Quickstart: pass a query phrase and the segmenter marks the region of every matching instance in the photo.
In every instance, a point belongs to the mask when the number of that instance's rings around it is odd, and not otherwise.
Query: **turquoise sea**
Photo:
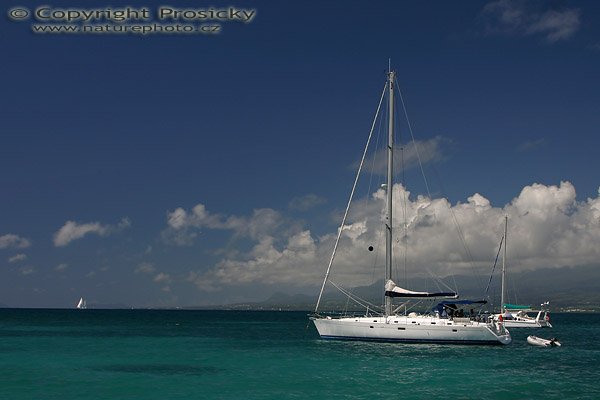
[[[514,341],[510,346],[491,346],[423,345],[328,341],[320,340],[312,324],[307,327],[307,314],[299,312],[96,310],[0,309],[0,399],[62,399],[331,399],[371,399],[380,398],[425,399],[600,399],[600,314],[552,314],[554,328],[541,330],[512,330]],[[545,337],[557,336],[564,345],[560,348],[538,348],[526,344],[526,335],[533,333]]]

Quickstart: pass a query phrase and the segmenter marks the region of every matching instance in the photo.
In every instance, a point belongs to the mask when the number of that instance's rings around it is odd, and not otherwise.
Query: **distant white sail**
[[[87,308],[86,303],[86,301],[81,297],[76,307],[78,309],[85,309]]]

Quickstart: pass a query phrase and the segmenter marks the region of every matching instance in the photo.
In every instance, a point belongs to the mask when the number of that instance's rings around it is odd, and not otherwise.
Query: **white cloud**
[[[488,273],[502,233],[504,214],[509,216],[508,254],[511,270],[516,271],[550,267],[596,265],[600,256],[600,196],[577,202],[574,186],[568,182],[561,182],[559,186],[536,184],[524,187],[520,194],[504,207],[495,207],[483,196],[477,193],[467,199],[466,203],[450,205],[446,199],[431,199],[424,196],[411,197],[401,185],[394,185],[394,199],[399,202],[405,196],[410,199],[406,206],[406,218],[402,216],[404,207],[396,207],[394,222],[396,239],[394,245],[396,263],[401,264],[403,249],[407,248],[408,274],[426,274],[430,271],[439,276],[461,273]],[[260,235],[247,235],[254,243],[249,251],[226,255],[209,270],[189,272],[188,280],[203,290],[212,290],[224,286],[255,283],[294,286],[318,285],[322,278],[333,247],[335,232],[317,238],[308,230],[285,231],[280,228],[265,231]],[[365,208],[364,201],[352,213],[344,230],[331,277],[349,285],[369,284],[373,277],[380,279],[379,265],[384,262],[382,226],[385,191],[377,190]],[[470,259],[462,244],[455,221],[460,222],[460,230],[469,249]],[[402,237],[404,219],[407,224],[407,237]],[[374,252],[367,251],[370,244],[376,248]],[[235,217],[249,222],[254,218]],[[278,215],[273,209],[269,214]]]
[[[293,210],[300,211],[307,211],[315,207],[326,203],[326,199],[323,198],[314,194],[309,194],[304,196],[293,198],[290,202],[288,207]]]
[[[201,273],[193,271],[190,271],[186,279],[187,281],[192,283],[200,290],[207,292],[214,292],[219,290],[219,284],[214,281],[212,277],[208,276],[210,274]]]
[[[533,21],[528,28],[528,33],[539,33],[545,35],[547,41],[551,43],[567,39],[574,35],[579,28],[580,24],[579,16],[580,14],[579,10],[569,9],[561,12],[551,10],[546,12]]]
[[[27,259],[27,255],[25,254],[18,254],[14,256],[9,258],[8,261],[10,263],[15,263]]]
[[[155,268],[152,264],[145,262],[143,263],[141,263],[135,270],[136,274],[137,273],[151,274],[154,273],[156,269]]]
[[[139,273],[148,275],[152,275],[152,281],[162,286],[161,290],[165,292],[170,292],[171,290],[170,285],[172,281],[172,277],[168,273],[160,272],[156,273],[156,269],[154,265],[147,262],[143,262],[135,269],[135,273]]]
[[[26,248],[30,246],[31,242],[27,239],[14,234],[6,234],[0,237],[0,249],[9,248]]]
[[[235,236],[249,238],[255,240],[259,239],[281,229],[290,230],[297,229],[297,224],[284,218],[280,212],[267,208],[254,210],[252,215],[248,217],[231,216],[227,217],[217,214],[212,214],[208,212],[203,204],[197,204],[191,211],[187,211],[182,208],[177,208],[172,212],[167,212],[167,228],[162,232],[162,236],[166,243],[182,246],[192,245],[199,232],[203,228],[233,231]]]
[[[101,236],[106,236],[123,230],[131,226],[131,224],[128,218],[124,218],[116,225],[103,225],[98,222],[86,223],[80,223],[73,221],[67,221],[54,235],[54,245],[58,247],[66,246],[73,241],[80,239],[89,234],[95,234]]]
[[[161,272],[154,277],[153,281],[157,283],[169,283],[171,282],[171,278],[169,274]]]
[[[395,173],[399,173],[404,165],[405,170],[418,166],[420,161],[422,165],[435,161],[439,161],[445,159],[444,151],[444,147],[448,145],[450,141],[440,136],[437,136],[433,138],[425,141],[420,141],[410,142],[404,145],[402,149],[398,144],[394,145],[394,151],[395,157],[403,159],[403,164],[399,162],[395,163]],[[365,161],[365,167],[376,173],[383,174],[387,174],[387,148],[376,152],[374,156]],[[358,162],[353,167],[354,170],[358,166]]]
[[[55,270],[56,271],[61,272],[65,271],[68,267],[68,264],[64,263],[62,263],[58,265],[54,268]]]
[[[35,270],[34,268],[30,266],[26,266],[19,269],[20,273],[25,276],[32,274],[36,271]]]
[[[524,142],[520,144],[519,145],[516,150],[518,152],[524,152],[536,149],[537,148],[541,147],[546,144],[546,140],[544,138],[540,138],[540,139],[533,140]]]
[[[496,0],[485,5],[479,17],[485,26],[485,33],[490,34],[515,35],[541,35],[547,43],[553,43],[571,38],[580,28],[580,13],[579,9],[545,10],[537,10],[529,3],[523,1],[505,0]]]

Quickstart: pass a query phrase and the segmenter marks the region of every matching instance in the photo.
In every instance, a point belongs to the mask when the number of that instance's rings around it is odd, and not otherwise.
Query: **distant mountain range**
[[[507,275],[507,302],[531,305],[537,308],[542,302],[550,301],[550,307],[552,311],[600,312],[600,292],[597,287],[600,280],[600,266],[580,267],[547,268]],[[204,307],[202,308],[262,310],[313,310],[316,299],[315,295],[275,293],[264,301],[232,304],[220,306]],[[457,282],[461,299],[482,299],[489,277],[457,275],[445,278],[444,282]],[[347,301],[346,297],[337,291],[327,293],[322,300],[322,310],[338,311],[357,308]],[[374,304],[381,304],[383,282],[379,281],[373,285],[354,288],[350,289],[353,294]],[[500,277],[495,276],[488,292],[489,307],[498,308],[500,300]],[[431,279],[414,279],[409,282],[410,289],[419,290],[431,290]],[[397,282],[401,287],[403,282]]]
[[[550,310],[556,312],[574,311],[583,312],[600,312],[600,290],[598,290],[600,279],[600,265],[589,267],[579,267],[547,268],[524,272],[507,274],[508,297],[507,302],[530,305],[537,308],[541,302],[550,301]],[[317,291],[309,295],[303,294],[275,293],[263,301],[196,307],[182,307],[182,309],[260,310],[313,311],[315,306]],[[484,289],[490,276],[462,275],[445,277],[444,282],[452,286],[455,281],[461,299],[483,300]],[[320,311],[331,311],[358,310],[361,309],[353,303],[348,301],[346,296],[336,290],[330,290],[325,293],[322,300]],[[368,286],[348,288],[355,296],[378,305],[383,303],[383,280]],[[500,277],[496,273],[487,295],[488,309],[498,310],[500,301]],[[432,279],[411,279],[406,287],[412,290],[438,290],[438,287],[433,287]],[[132,307],[122,304],[88,304],[88,308],[97,309],[128,309]],[[6,308],[11,306],[0,303],[0,308]],[[397,281],[398,286],[404,286],[404,282]]]

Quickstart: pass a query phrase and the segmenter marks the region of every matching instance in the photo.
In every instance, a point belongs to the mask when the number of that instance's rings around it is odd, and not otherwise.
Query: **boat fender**
[[[548,322],[550,322],[550,317],[548,313],[546,313],[545,317],[545,321]]]

